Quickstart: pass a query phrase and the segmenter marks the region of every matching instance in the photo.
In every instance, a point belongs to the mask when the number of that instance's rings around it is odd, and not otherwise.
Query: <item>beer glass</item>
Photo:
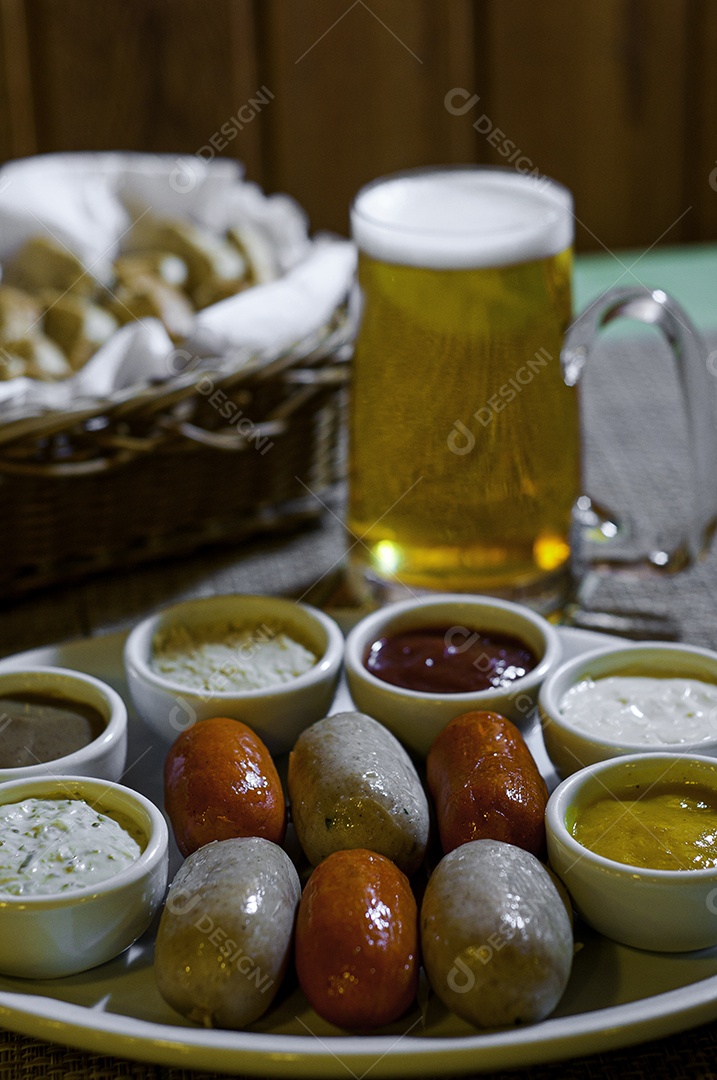
[[[664,569],[695,555],[713,529],[717,504],[717,436],[704,411],[709,374],[687,316],[663,293],[644,289],[617,290],[605,295],[571,326],[572,198],[568,190],[552,180],[494,167],[443,167],[401,173],[374,181],[359,191],[351,209],[352,233],[358,247],[361,314],[352,374],[349,487],[350,576],[356,591],[385,599],[421,589],[487,593],[525,602],[547,613],[561,606],[588,564],[580,533],[600,523],[582,487],[580,422],[577,383],[591,344],[601,327],[621,314],[660,326],[672,347],[686,401],[701,500],[678,553],[649,553],[642,562]]]

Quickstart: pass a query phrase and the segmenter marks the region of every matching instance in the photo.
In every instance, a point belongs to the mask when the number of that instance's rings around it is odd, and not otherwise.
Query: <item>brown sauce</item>
[[[427,627],[412,629],[379,639],[370,647],[363,663],[372,674],[386,682],[410,690],[433,693],[463,693],[507,686],[534,668],[539,660],[526,644],[514,636],[468,630],[458,627]]]
[[[55,760],[74,752],[100,736],[106,727],[106,721],[98,710],[91,705],[62,698],[28,692],[0,697],[0,768],[18,768]]]

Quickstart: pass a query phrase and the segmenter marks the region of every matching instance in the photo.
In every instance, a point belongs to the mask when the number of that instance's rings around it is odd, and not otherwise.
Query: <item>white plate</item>
[[[188,1024],[164,1003],[155,987],[152,969],[152,931],[115,961],[83,974],[59,980],[33,982],[0,976],[0,1024],[31,1036],[91,1050],[174,1066],[238,1074],[347,1078],[432,1075],[490,1071],[599,1052],[667,1034],[717,1018],[717,950],[688,954],[651,954],[616,945],[579,927],[584,947],[576,956],[573,973],[563,1000],[550,1019],[524,1028],[482,1033],[445,1011],[432,995],[423,1015],[417,1008],[399,1023],[370,1036],[347,1036],[319,1019],[308,1007],[298,989],[288,989],[253,1029],[241,1032],[199,1029]],[[121,663],[122,634],[27,652],[0,662],[0,669],[31,662],[55,664],[90,672],[126,693]],[[125,781],[159,802],[164,749],[154,746],[143,725],[132,716],[130,730],[130,756]],[[573,630],[561,630],[566,656],[608,641],[603,635]],[[536,722],[526,737],[550,783],[550,771]],[[348,700],[340,694],[335,707],[346,708]]]

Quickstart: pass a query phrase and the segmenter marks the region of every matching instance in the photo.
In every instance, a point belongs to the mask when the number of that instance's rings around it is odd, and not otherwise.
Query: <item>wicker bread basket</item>
[[[131,317],[72,377],[64,379],[25,369],[19,378],[7,365],[0,389],[0,494],[6,523],[0,572],[0,597],[11,597],[45,586],[247,537],[259,531],[285,529],[321,513],[320,494],[341,472],[343,407],[356,318],[350,303],[354,249],[338,237],[309,238],[304,211],[286,195],[267,196],[245,179],[237,162],[138,154],[49,154],[5,164],[0,171],[0,258],[4,298],[36,277],[43,258],[34,236],[79,262],[82,272],[54,292],[33,324],[53,337],[48,318],[52,309],[56,330],[63,297],[92,287],[98,303],[114,301]],[[185,261],[194,313],[180,334],[167,321],[136,314],[118,298],[124,277],[109,277],[126,253],[144,252],[137,230],[148,225],[152,243],[169,228],[193,232],[195,247]],[[241,231],[241,257],[232,254],[225,296],[199,302],[194,267],[198,257],[225,268],[231,231]],[[4,321],[0,355],[18,351]]]
[[[0,563],[0,595],[10,597],[47,585],[75,580],[88,574],[188,552],[205,545],[238,540],[260,531],[289,528],[322,512],[318,494],[337,479],[341,468],[342,415],[352,337],[351,321],[341,311],[313,343],[285,353],[267,363],[249,361],[231,375],[213,373],[210,366],[76,413],[52,413],[0,426],[0,489],[6,523],[4,557]]]

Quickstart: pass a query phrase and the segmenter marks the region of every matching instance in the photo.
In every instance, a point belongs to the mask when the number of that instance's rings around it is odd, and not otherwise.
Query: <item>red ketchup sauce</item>
[[[388,683],[413,691],[435,693],[465,693],[507,686],[537,666],[538,658],[524,642],[511,635],[473,631],[454,626],[414,628],[378,639],[370,647],[364,659],[364,666],[376,677]]]

